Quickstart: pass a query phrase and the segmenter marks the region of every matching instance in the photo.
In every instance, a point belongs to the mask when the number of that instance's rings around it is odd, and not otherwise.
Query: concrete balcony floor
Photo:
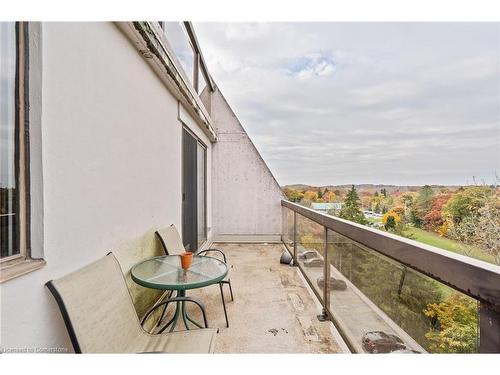
[[[279,259],[284,246],[276,244],[215,244],[211,247],[222,249],[233,267],[230,274],[235,300],[231,301],[228,287],[224,285],[230,327],[226,328],[219,286],[215,285],[187,292],[188,296],[199,298],[205,304],[209,326],[218,329],[215,353],[336,353],[341,351],[331,322],[319,322],[316,316],[320,311],[320,305],[306,285],[297,268],[279,264]],[[189,315],[201,322],[201,317],[195,306],[187,306]],[[180,330],[185,328],[180,322]]]

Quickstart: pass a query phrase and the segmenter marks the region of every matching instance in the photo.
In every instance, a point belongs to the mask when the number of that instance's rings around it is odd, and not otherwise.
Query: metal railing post
[[[329,309],[330,303],[330,288],[329,284],[330,278],[330,262],[328,252],[328,229],[325,225],[324,228],[324,264],[325,262],[324,275],[325,285],[324,290],[325,294],[324,295],[324,303],[327,311]]]
[[[293,265],[296,266],[298,265],[297,258],[297,214],[294,210],[293,213]]]
[[[479,351],[481,353],[500,353],[500,308],[497,306],[489,306],[485,303],[481,303],[479,309],[479,319],[480,331],[479,338],[480,336]]]
[[[330,267],[328,255],[328,240],[327,236],[328,234],[328,230],[326,226],[323,226],[324,231],[323,236],[323,242],[324,240],[323,249],[323,259],[324,263],[323,274],[323,309],[322,314],[318,316],[319,321],[324,321],[329,320],[328,310],[330,301],[330,290],[329,286],[330,274]]]

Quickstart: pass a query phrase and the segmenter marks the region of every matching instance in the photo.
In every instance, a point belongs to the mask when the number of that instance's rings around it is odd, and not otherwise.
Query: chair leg
[[[227,328],[229,328],[229,324],[228,319],[225,302],[223,290],[223,284],[221,281],[219,284],[221,295],[223,306],[225,316],[226,324]]]
[[[234,301],[233,290],[232,292],[232,287],[230,279],[226,281],[221,281],[221,283],[228,284],[229,286],[231,298],[231,301]]]
[[[229,278],[228,282],[230,291],[231,299],[233,302],[234,300],[232,288],[231,282]]]

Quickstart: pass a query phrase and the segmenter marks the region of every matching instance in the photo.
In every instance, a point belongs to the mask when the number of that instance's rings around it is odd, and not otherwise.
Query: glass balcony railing
[[[282,240],[293,255],[296,264],[323,306],[322,318],[331,319],[352,351],[362,353],[459,353],[500,352],[500,267],[378,231],[321,213],[287,201],[282,201],[283,227]]]

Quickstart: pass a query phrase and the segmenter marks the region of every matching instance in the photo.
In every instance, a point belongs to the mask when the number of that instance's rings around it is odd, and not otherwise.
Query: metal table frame
[[[151,289],[164,290],[171,290],[168,298],[157,303],[148,310],[141,321],[142,326],[156,309],[162,306],[164,307],[161,315],[156,325],[157,328],[163,319],[166,310],[170,303],[176,303],[176,307],[174,315],[157,333],[162,333],[170,326],[169,332],[173,332],[177,325],[180,316],[187,330],[190,330],[188,322],[190,322],[200,329],[204,327],[191,318],[186,311],[186,303],[189,302],[193,303],[199,307],[202,313],[205,328],[208,328],[208,323],[204,306],[202,302],[195,298],[186,296],[186,291],[190,289],[195,289],[204,287],[210,285],[220,283],[226,276],[228,272],[227,264],[214,257],[193,255],[193,264],[197,258],[212,259],[225,267],[225,271],[216,277],[208,279],[203,281],[183,284],[173,283],[166,284],[143,279],[134,274],[134,270],[145,262],[150,262],[156,259],[171,257],[180,257],[177,255],[166,255],[148,259],[133,266],[131,270],[131,276],[133,281],[140,285]],[[177,292],[176,297],[171,298],[173,291]]]

